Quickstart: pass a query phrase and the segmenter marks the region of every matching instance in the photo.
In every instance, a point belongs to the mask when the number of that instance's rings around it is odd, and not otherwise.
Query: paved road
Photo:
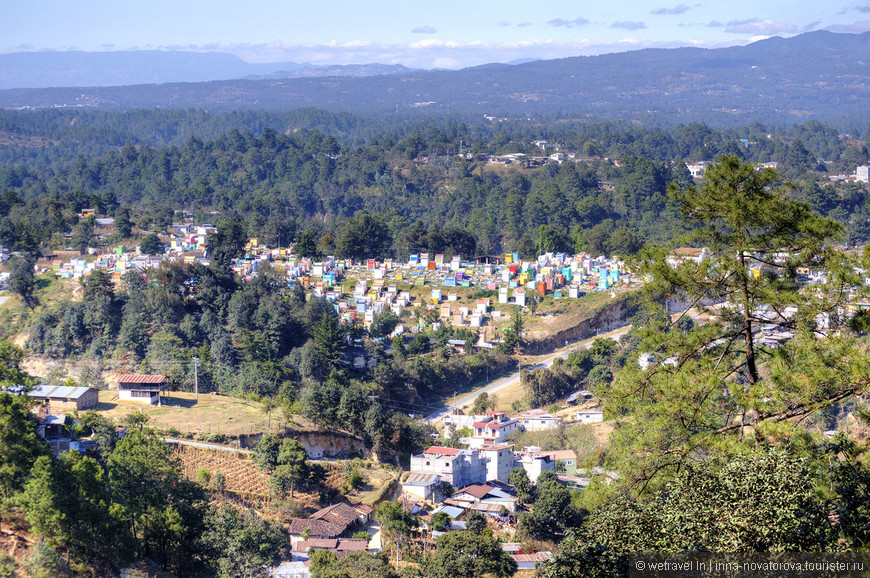
[[[520,382],[520,371],[508,376],[494,380],[484,387],[458,398],[454,403],[447,405],[427,416],[427,421],[434,423],[439,421],[450,412],[453,407],[459,408],[472,404],[479,395],[484,392],[490,395]],[[548,367],[552,366],[556,358],[566,358],[572,352],[579,349],[588,349],[596,338],[590,338],[573,344],[568,347],[549,355],[540,362],[530,367]],[[631,326],[628,325],[597,337],[617,339],[624,334],[628,332]]]

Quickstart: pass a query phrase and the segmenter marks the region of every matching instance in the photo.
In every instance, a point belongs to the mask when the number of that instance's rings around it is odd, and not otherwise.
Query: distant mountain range
[[[368,64],[364,65],[316,65],[288,62],[262,64],[246,62],[232,54],[216,52],[152,51],[89,52],[73,51],[18,52],[0,55],[0,89],[23,88],[84,87],[122,86],[182,82],[202,82],[239,79],[319,77],[326,76],[347,76],[356,77],[410,72],[409,68],[399,65]]]
[[[513,65],[493,64],[453,71],[422,71],[372,65],[352,70],[315,70],[332,76],[292,78],[305,66],[281,64],[272,70],[247,71],[245,79],[112,87],[17,89],[0,91],[0,108],[35,107],[174,108],[200,107],[212,110],[247,109],[286,110],[309,106],[354,112],[441,113],[502,116],[551,115],[566,118],[664,119],[675,123],[699,120],[717,125],[750,122],[801,122],[811,119],[863,118],[862,130],[866,127],[870,101],[870,33],[855,35],[817,31],[786,39],[775,37],[744,46],[715,49],[651,49],[596,56],[537,61]],[[212,63],[199,72],[204,75],[230,69],[228,55],[195,55]]]

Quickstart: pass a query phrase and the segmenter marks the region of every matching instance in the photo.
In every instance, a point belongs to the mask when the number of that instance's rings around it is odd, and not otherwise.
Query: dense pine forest
[[[816,121],[781,131],[757,125],[720,131],[701,124],[682,125],[668,131],[619,123],[500,123],[439,120],[403,123],[395,118],[367,118],[309,110],[286,114],[248,113],[213,115],[200,111],[106,113],[79,111],[4,112],[0,114],[2,211],[0,243],[17,250],[59,243],[52,235],[70,233],[76,222],[72,214],[88,207],[107,215],[133,210],[138,228],[164,228],[180,210],[196,214],[202,223],[230,216],[241,221],[246,233],[272,244],[289,243],[308,231],[322,254],[343,253],[336,243],[350,218],[361,212],[377,217],[385,232],[372,251],[376,256],[404,257],[422,247],[440,251],[451,247],[464,254],[516,250],[530,256],[542,242],[555,248],[631,254],[645,242],[669,240],[680,226],[665,194],[668,183],[688,184],[691,179],[683,161],[711,161],[730,153],[753,163],[777,162],[779,174],[795,183],[795,195],[847,226],[847,242],[854,245],[868,239],[864,197],[856,186],[827,184],[827,173],[851,173],[869,157],[859,130],[845,136]],[[534,168],[530,159],[552,153],[555,145],[585,160]],[[526,162],[488,171],[485,155],[525,153]]]

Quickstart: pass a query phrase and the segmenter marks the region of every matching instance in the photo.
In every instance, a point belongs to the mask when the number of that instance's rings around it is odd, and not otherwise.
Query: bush
[[[349,485],[355,489],[359,489],[364,483],[364,479],[360,471],[355,468],[351,473],[348,479]]]
[[[52,545],[44,541],[39,541],[31,550],[25,564],[28,573],[34,578],[51,578],[72,576],[72,573],[67,562],[57,551]]]
[[[207,487],[211,479],[211,474],[209,470],[204,468],[198,468],[196,472],[196,482],[202,486]]]
[[[15,560],[12,556],[5,552],[0,552],[0,578],[13,578],[16,574],[16,567],[17,565]]]
[[[353,534],[352,538],[355,539],[363,539],[367,540],[367,541],[371,539],[371,536],[368,531],[362,530]]]
[[[215,492],[222,493],[226,488],[226,478],[224,474],[217,472],[212,479],[212,488]]]

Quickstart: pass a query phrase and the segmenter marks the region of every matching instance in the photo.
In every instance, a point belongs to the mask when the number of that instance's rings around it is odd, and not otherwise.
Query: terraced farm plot
[[[198,469],[207,469],[213,480],[216,473],[221,473],[226,477],[225,486],[227,491],[246,496],[266,497],[268,493],[268,475],[259,469],[255,463],[246,456],[233,452],[179,445],[175,447],[174,453],[181,460],[182,474],[190,480],[195,480]]]

